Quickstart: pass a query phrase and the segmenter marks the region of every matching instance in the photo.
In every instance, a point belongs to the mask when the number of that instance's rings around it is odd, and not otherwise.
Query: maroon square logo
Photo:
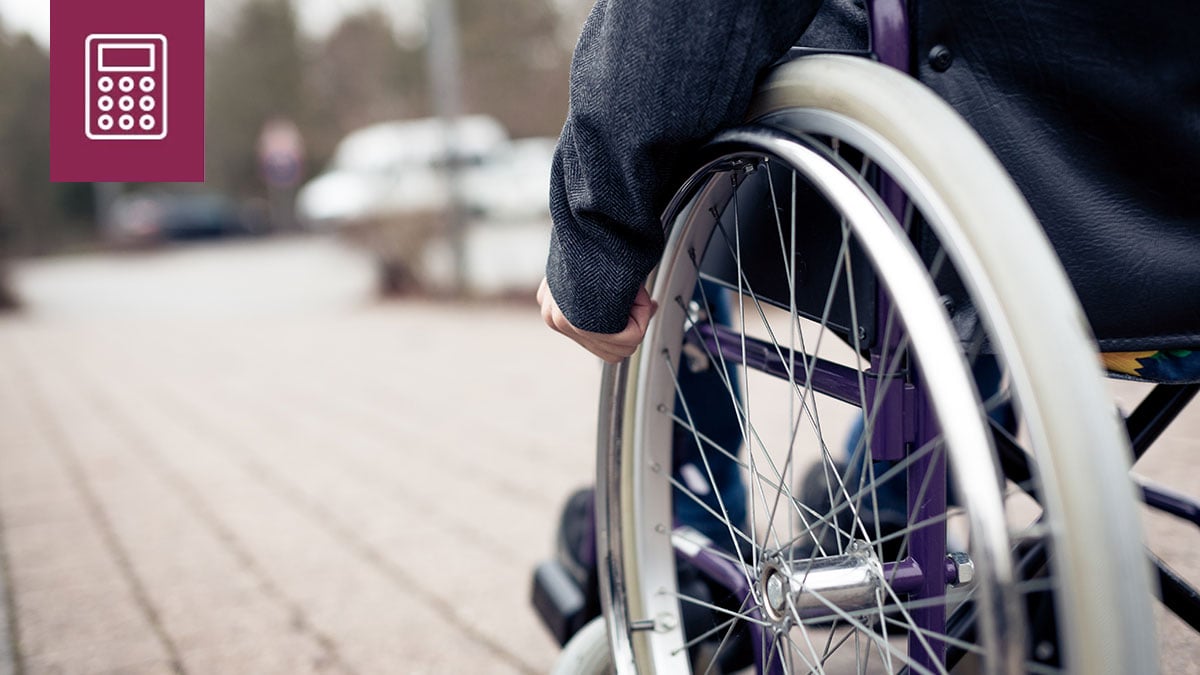
[[[51,180],[140,182],[204,181],[204,0],[105,0],[51,0]]]

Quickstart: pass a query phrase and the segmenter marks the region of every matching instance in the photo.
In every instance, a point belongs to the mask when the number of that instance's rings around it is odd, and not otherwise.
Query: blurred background
[[[591,482],[599,363],[545,329],[533,303],[549,241],[548,184],[550,157],[565,114],[567,68],[588,0],[207,0],[207,180],[202,184],[53,184],[48,182],[49,2],[0,0],[0,356],[0,673],[534,673],[547,671],[558,649],[529,606],[533,566],[552,552],[558,510],[571,490]]]
[[[205,184],[51,184],[47,182],[49,42],[48,4],[5,0],[0,3],[0,85],[6,93],[0,105],[0,240],[8,258],[110,248],[146,248],[185,240],[302,233],[336,233],[375,253],[384,291],[495,291],[504,286],[528,285],[532,258],[521,253],[545,237],[547,176],[553,144],[565,113],[567,72],[571,49],[587,6],[582,0],[543,0],[431,2],[420,0],[213,0],[207,3],[206,178]],[[513,248],[507,268],[464,272],[464,262],[501,239]]]

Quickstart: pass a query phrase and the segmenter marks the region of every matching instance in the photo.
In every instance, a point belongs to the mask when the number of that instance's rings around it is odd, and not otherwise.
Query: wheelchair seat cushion
[[[1116,378],[1148,382],[1174,384],[1200,383],[1200,351],[1186,350],[1163,350],[1159,351],[1124,352],[1111,352],[1102,354],[1102,361],[1109,374]]]

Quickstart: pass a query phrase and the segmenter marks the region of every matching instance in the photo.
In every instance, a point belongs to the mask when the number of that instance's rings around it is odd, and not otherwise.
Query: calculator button
[[[142,115],[139,120],[140,127],[144,130],[147,131],[151,130],[155,124],[155,120],[153,116],[149,115]]]
[[[118,124],[121,129],[127,131],[133,128],[134,124],[134,119],[132,115],[123,115],[118,119]]]
[[[126,112],[131,111],[134,107],[135,102],[132,96],[124,96],[119,99],[118,104],[121,110]]]
[[[140,108],[144,111],[148,112],[154,109],[155,103],[155,99],[151,96],[142,96],[139,101]]]
[[[141,90],[148,93],[154,90],[155,86],[155,80],[149,76],[145,76],[140,79],[139,84]]]
[[[112,109],[114,102],[111,96],[101,96],[97,101],[97,105],[101,111],[108,111]]]
[[[111,91],[113,87],[113,78],[106,76],[102,76],[104,77],[100,77],[97,83],[98,88],[103,92]]]
[[[97,120],[97,124],[101,130],[105,130],[106,131],[112,128],[113,124],[113,118],[109,115],[101,115]]]
[[[123,76],[119,81],[118,85],[121,91],[125,92],[129,92],[133,90],[134,86],[134,82],[133,78],[128,76]]]

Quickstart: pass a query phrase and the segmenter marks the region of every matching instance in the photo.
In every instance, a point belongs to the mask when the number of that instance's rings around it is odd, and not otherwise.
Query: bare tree
[[[398,43],[388,17],[378,10],[369,10],[345,18],[323,43],[316,48],[306,66],[305,90],[313,105],[310,142],[313,154],[319,158],[327,156],[336,142],[349,131],[375,122],[428,115],[430,110],[421,50],[417,47],[405,47]]]
[[[458,0],[463,64],[464,104],[468,112],[487,112],[496,116],[517,136],[557,134],[565,116],[570,52],[559,37],[562,18],[551,0]]]

